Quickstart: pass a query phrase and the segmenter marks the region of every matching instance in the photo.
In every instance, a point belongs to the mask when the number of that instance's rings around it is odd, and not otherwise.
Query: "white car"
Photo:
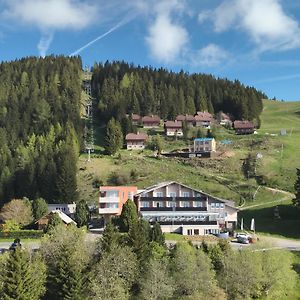
[[[237,241],[239,243],[245,244],[249,244],[250,242],[250,236],[247,234],[241,233],[236,235]]]

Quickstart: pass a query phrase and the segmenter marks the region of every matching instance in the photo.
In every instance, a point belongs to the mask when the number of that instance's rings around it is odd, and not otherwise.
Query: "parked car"
[[[21,243],[19,238],[18,238],[16,239],[15,239],[11,246],[10,245],[9,250],[11,250],[15,251],[17,247],[22,247]]]
[[[250,238],[251,238],[249,235],[241,233],[242,234],[238,234],[236,235],[237,241],[238,243],[247,244],[251,243],[250,242]]]

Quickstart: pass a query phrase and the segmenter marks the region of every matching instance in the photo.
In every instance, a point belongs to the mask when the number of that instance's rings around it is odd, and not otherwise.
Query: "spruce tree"
[[[112,155],[116,153],[123,145],[123,136],[121,127],[119,122],[113,118],[108,122],[106,130],[105,146],[105,150],[106,150],[108,154]]]
[[[110,252],[112,248],[113,247],[117,245],[118,237],[119,239],[119,234],[117,229],[112,223],[110,219],[109,220],[107,223],[101,239],[100,246],[101,244],[101,250],[105,252]]]
[[[151,240],[158,243],[159,245],[164,246],[165,246],[165,239],[163,234],[161,228],[160,224],[157,222],[154,223],[152,230],[152,235]]]
[[[127,200],[125,204],[123,206],[122,211],[120,217],[120,231],[123,232],[128,232],[132,226],[138,222],[138,218],[137,209],[135,203],[131,200]]]
[[[86,226],[88,225],[89,213],[88,207],[86,201],[82,200],[80,200],[76,205],[75,217],[75,221],[76,221],[78,227]]]
[[[43,216],[48,212],[48,206],[46,202],[43,198],[38,198],[34,200],[33,199],[32,205],[32,209],[35,221],[41,218]]]
[[[0,298],[4,300],[36,300],[40,299],[45,292],[46,271],[45,266],[42,260],[38,256],[30,258],[30,254],[26,251],[21,249],[21,247],[17,247],[14,251],[11,252],[7,261],[1,271],[0,278],[0,284],[2,285]]]

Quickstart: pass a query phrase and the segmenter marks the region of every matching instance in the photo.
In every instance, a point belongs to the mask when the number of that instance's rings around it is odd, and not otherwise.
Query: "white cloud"
[[[39,28],[42,32],[42,36],[37,46],[40,52],[40,55],[44,56],[49,47],[52,40],[54,32],[57,30],[64,30],[68,29],[77,30],[85,28],[93,22],[97,11],[96,6],[88,3],[76,0],[5,0],[6,8],[2,14],[2,17],[13,21],[17,23],[28,25],[32,25]]]
[[[76,0],[11,0],[6,2],[7,4],[7,10],[3,13],[8,17],[27,24],[31,24],[40,28],[41,29],[80,29],[85,27],[91,23],[95,14],[95,7],[85,2],[81,2]]]
[[[231,29],[241,30],[247,33],[251,38],[253,42],[257,45],[258,51],[275,50],[286,50],[296,48],[300,46],[300,29],[297,21],[285,13],[279,0],[226,0],[214,10],[210,11],[205,11],[199,14],[198,19],[200,23],[208,19],[209,19],[213,22],[215,32],[222,32]]]
[[[195,66],[214,67],[219,65],[229,58],[229,54],[222,48],[215,44],[208,44],[207,46],[202,48],[195,53],[196,54],[192,56],[192,64]]]
[[[183,53],[187,44],[189,37],[187,30],[180,24],[176,23],[172,20],[172,15],[175,13],[179,14],[184,12],[184,6],[183,2],[175,1],[164,1],[154,7],[155,14],[155,18],[154,22],[150,26],[148,32],[148,36],[145,38],[146,42],[150,49],[150,52],[153,58],[161,62],[168,63],[175,62]]]

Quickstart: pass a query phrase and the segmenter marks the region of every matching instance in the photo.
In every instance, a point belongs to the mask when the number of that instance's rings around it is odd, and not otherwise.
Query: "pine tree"
[[[105,252],[110,252],[113,247],[117,245],[118,237],[119,239],[119,234],[117,229],[112,223],[110,219],[109,220],[106,225],[105,229],[102,236],[100,244],[101,244],[101,250]]]
[[[48,206],[46,202],[43,198],[38,198],[34,200],[33,200],[32,204],[32,208],[35,221],[36,220],[40,219],[43,216],[48,212]]]
[[[78,227],[86,226],[88,225],[89,213],[88,205],[87,205],[86,201],[82,200],[80,200],[76,205],[75,217],[75,221],[76,221]]]
[[[132,226],[136,224],[138,222],[138,218],[137,209],[135,203],[131,200],[127,200],[125,204],[123,206],[122,211],[120,217],[120,231],[123,232],[128,232]]]
[[[123,136],[121,127],[119,122],[113,118],[108,122],[106,130],[105,147],[105,148],[108,154],[112,155],[116,153],[123,145]]]
[[[4,265],[4,267],[1,271],[0,278],[0,283],[2,286],[1,290],[0,298],[4,300],[39,300],[45,292],[46,271],[45,266],[42,260],[38,256],[30,258],[30,256],[28,252],[21,249],[21,247],[17,247],[14,251],[11,252],[7,261]]]
[[[295,194],[296,196],[293,200],[294,205],[298,206],[299,208],[300,206],[300,170],[299,168],[295,169],[297,170],[297,176],[294,186],[295,190]]]
[[[155,222],[154,226],[153,224],[152,232],[152,236],[151,240],[158,243],[159,245],[164,246],[165,246],[165,239],[161,229],[161,227],[159,223]]]

